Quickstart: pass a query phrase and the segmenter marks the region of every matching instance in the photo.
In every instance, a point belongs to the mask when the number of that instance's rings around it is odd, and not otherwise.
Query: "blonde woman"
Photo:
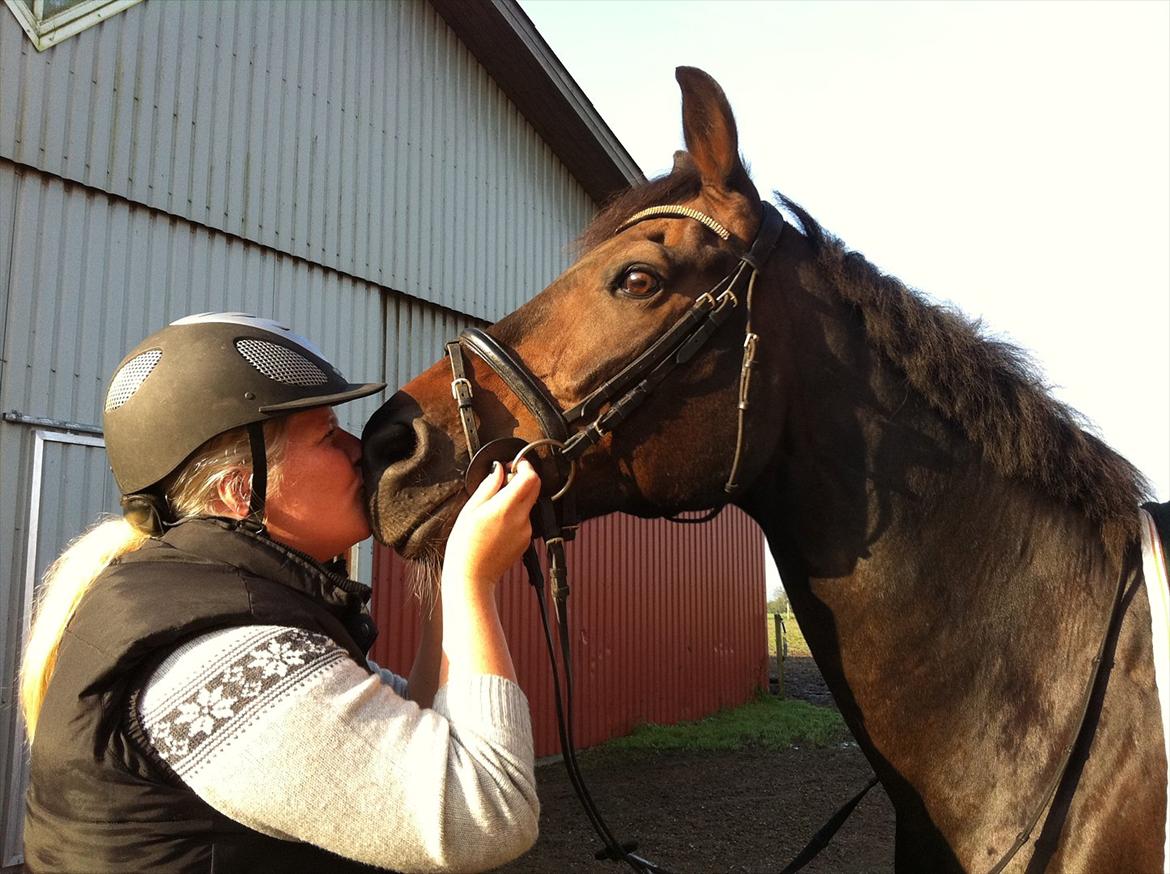
[[[331,407],[381,390],[382,384],[350,384],[311,344],[276,323],[241,314],[215,313],[181,319],[143,341],[117,368],[108,393],[104,418],[108,456],[123,497],[124,518],[99,524],[67,550],[47,574],[22,667],[21,700],[32,748],[25,837],[26,869],[31,872],[222,872],[477,871],[497,866],[529,849],[536,837],[538,812],[529,714],[496,613],[494,586],[530,540],[528,514],[540,489],[537,476],[525,463],[510,480],[497,468],[473,495],[454,526],[442,575],[441,591],[408,680],[365,659],[376,632],[364,606],[370,591],[325,563],[371,533],[364,513],[357,438],[340,429]]]

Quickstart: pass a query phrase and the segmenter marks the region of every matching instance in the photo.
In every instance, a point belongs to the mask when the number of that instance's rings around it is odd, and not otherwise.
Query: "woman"
[[[509,482],[498,466],[472,496],[454,524],[444,562],[439,602],[429,618],[409,681],[365,660],[376,630],[364,608],[370,590],[323,564],[369,535],[359,470],[360,442],[338,427],[332,406],[380,391],[382,384],[351,385],[306,341],[271,321],[222,312],[181,319],[145,340],[119,365],[108,393],[104,418],[108,456],[123,498],[124,518],[103,522],[70,547],[48,572],[22,666],[21,697],[32,749],[25,838],[26,867],[30,872],[71,871],[198,872],[475,871],[497,866],[527,850],[536,839],[538,811],[529,716],[496,612],[494,586],[529,541],[528,515],[540,488],[535,472],[524,463]]]

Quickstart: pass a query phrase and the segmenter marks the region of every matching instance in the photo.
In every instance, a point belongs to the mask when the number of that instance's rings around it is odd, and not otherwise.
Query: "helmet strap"
[[[152,537],[160,537],[165,529],[164,514],[165,501],[152,493],[142,492],[122,496],[120,502],[124,517],[129,524],[139,531]]]
[[[250,528],[258,532],[264,532],[264,512],[267,490],[267,462],[265,441],[262,422],[253,422],[248,425],[249,438],[252,461],[251,494],[250,498],[249,515],[243,522]]]

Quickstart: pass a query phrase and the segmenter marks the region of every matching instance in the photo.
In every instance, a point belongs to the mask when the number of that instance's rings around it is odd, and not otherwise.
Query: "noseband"
[[[563,411],[515,353],[485,331],[471,327],[446,345],[453,378],[451,386],[471,460],[464,475],[469,492],[484,478],[494,461],[518,461],[542,446],[552,451],[543,471],[559,486],[540,497],[533,514],[534,531],[545,543],[565,680],[564,705],[544,594],[544,575],[533,543],[524,554],[524,564],[538,598],[543,627],[553,669],[554,694],[563,756],[569,777],[591,823],[605,845],[596,858],[628,863],[636,872],[667,872],[633,853],[637,845],[620,843],[605,824],[581,778],[573,744],[572,677],[567,601],[569,591],[563,543],[574,538],[578,522],[572,485],[578,458],[626,420],[677,366],[688,363],[742,304],[746,313],[743,352],[739,384],[737,439],[725,490],[729,496],[738,491],[751,377],[759,341],[751,325],[752,296],[758,274],[776,247],[785,223],[776,208],[762,202],[762,219],[754,242],[729,273],[695,300],[686,313],[618,372],[572,408]],[[464,352],[478,357],[495,373],[538,423],[543,436],[531,443],[511,436],[481,444],[473,408],[473,391],[464,367]],[[677,218],[697,221],[726,243],[732,236],[718,221],[690,207],[666,204],[642,210],[622,223],[615,234],[648,219]]]

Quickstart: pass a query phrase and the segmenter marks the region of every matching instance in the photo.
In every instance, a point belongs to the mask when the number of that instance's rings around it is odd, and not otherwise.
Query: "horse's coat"
[[[1143,570],[1150,607],[1153,644],[1153,658],[1161,715],[1163,740],[1167,755],[1168,771],[1170,771],[1170,733],[1167,729],[1170,724],[1170,583],[1163,546],[1153,519],[1145,509],[1139,511],[1141,516]],[[1170,814],[1168,814],[1164,847],[1163,871],[1170,874]]]

